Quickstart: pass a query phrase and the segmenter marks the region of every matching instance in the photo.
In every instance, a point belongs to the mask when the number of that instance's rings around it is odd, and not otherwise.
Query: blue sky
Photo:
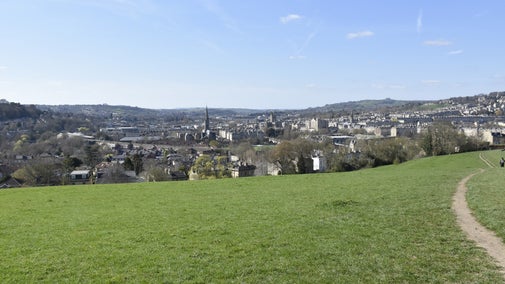
[[[505,90],[505,1],[442,1],[358,0],[352,1],[322,0],[53,0],[0,0],[0,98],[27,104],[118,104],[152,108],[210,107],[245,108],[303,108],[348,101],[390,98],[404,100],[439,99]]]

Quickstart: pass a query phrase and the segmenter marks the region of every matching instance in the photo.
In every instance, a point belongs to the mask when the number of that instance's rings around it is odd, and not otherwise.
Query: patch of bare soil
[[[494,258],[499,266],[501,266],[501,272],[505,278],[505,246],[502,240],[496,236],[494,232],[486,228],[479,223],[477,221],[471,212],[466,201],[466,195],[467,189],[466,184],[477,172],[466,177],[459,182],[456,192],[453,198],[453,202],[452,207],[456,215],[458,224],[467,235],[469,239],[474,241],[478,246],[484,248],[490,256]],[[484,170],[479,171],[483,172]]]

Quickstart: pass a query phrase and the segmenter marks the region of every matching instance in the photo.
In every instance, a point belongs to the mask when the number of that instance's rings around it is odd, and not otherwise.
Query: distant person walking
[[[502,157],[500,161],[500,167],[504,167],[505,165],[505,159]]]

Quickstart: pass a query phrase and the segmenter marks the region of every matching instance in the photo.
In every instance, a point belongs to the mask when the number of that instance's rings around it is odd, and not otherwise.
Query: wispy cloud
[[[295,44],[295,50],[293,55],[289,56],[289,59],[293,60],[297,60],[306,59],[306,56],[302,54],[305,50],[305,49],[309,47],[314,37],[316,37],[318,33],[316,29],[309,34],[307,36],[302,44],[303,45],[297,46]]]
[[[417,33],[421,33],[422,32],[423,22],[423,10],[421,9],[418,14],[417,21]]]
[[[301,60],[306,59],[306,56],[300,55],[293,55],[288,57],[290,58],[288,59],[293,60]]]
[[[303,16],[296,14],[289,14],[289,15],[282,17],[280,17],[280,22],[284,24],[286,24],[293,21],[297,21],[302,19],[303,17]]]
[[[449,55],[456,55],[464,53],[462,52],[464,51],[460,49],[458,50],[453,50],[448,52]]]
[[[237,33],[242,34],[242,32],[238,26],[236,22],[219,4],[217,0],[200,0],[200,1],[207,11],[208,11],[213,14],[222,22],[225,27]]]
[[[433,46],[448,46],[452,44],[452,42],[447,40],[428,40],[423,42],[424,45]]]
[[[475,18],[480,18],[485,17],[488,13],[488,11],[486,10],[484,11],[482,11],[477,13],[472,16]]]
[[[369,37],[374,35],[375,34],[371,31],[367,30],[363,31],[351,33],[348,33],[347,36],[348,39],[352,39],[365,37]]]
[[[5,70],[9,67],[5,66],[0,65],[0,71],[1,71]]]
[[[308,35],[305,40],[301,47],[298,49],[296,53],[299,54],[301,54],[310,44],[313,38],[317,35],[317,31],[314,31]]]
[[[225,53],[223,49],[217,44],[214,42],[208,40],[202,39],[201,38],[200,42],[203,46],[209,49],[214,51],[215,52],[220,54],[224,54]]]
[[[403,85],[389,85],[388,87],[391,89],[404,89],[407,87]]]
[[[438,80],[422,80],[421,83],[426,85],[435,86],[433,85],[438,85],[442,82]]]

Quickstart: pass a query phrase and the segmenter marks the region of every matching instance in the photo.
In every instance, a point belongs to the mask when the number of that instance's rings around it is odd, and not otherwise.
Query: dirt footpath
[[[505,279],[505,246],[502,240],[495,235],[495,233],[489,230],[476,221],[470,210],[466,201],[466,193],[467,191],[466,182],[473,177],[477,172],[466,177],[459,183],[455,194],[453,198],[453,202],[452,207],[455,212],[457,219],[457,221],[462,230],[466,233],[469,239],[475,241],[478,246],[484,248],[490,256],[491,256],[497,261],[498,265],[502,267],[501,271]],[[483,172],[484,170],[479,171]]]

